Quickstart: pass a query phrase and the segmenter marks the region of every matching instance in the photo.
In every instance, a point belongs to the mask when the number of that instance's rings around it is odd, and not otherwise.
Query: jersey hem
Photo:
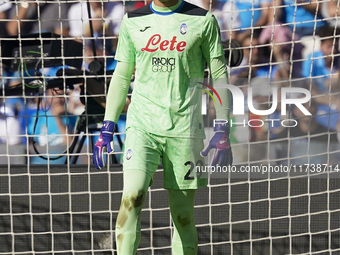
[[[183,136],[179,135],[172,134],[174,135],[166,135],[155,132],[142,128],[134,126],[127,126],[126,129],[127,130],[131,128],[136,129],[138,129],[144,132],[149,133],[153,135],[161,137],[176,138],[190,139],[194,138],[205,139],[205,135],[204,133],[190,136],[192,135],[186,136],[188,135]]]

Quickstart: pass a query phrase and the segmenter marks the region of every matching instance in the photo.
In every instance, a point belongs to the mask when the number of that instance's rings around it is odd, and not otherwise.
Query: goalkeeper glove
[[[233,158],[232,155],[231,147],[229,137],[230,128],[228,124],[223,121],[218,122],[218,120],[215,124],[214,129],[215,133],[211,140],[210,140],[209,144],[207,148],[201,152],[201,156],[205,157],[206,156],[207,156],[210,150],[214,148],[215,150],[213,157],[212,164],[212,166],[218,165],[221,166],[225,166],[232,165]]]
[[[105,167],[104,155],[103,155],[105,150],[106,151],[111,154],[114,150],[114,146],[113,137],[115,127],[115,123],[111,121],[104,121],[101,129],[99,138],[94,147],[93,156],[93,161],[97,169],[102,169],[100,168]]]

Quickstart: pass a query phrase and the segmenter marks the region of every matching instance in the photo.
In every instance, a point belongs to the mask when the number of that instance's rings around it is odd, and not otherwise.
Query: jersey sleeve
[[[108,120],[117,123],[117,122],[126,102],[126,97],[128,92],[132,74],[135,66],[133,62],[118,62],[114,73],[111,80],[107,96],[105,112],[104,120]]]
[[[119,35],[117,48],[116,52],[115,59],[122,62],[135,62],[135,48],[132,42],[131,38],[129,34],[128,24],[128,19],[126,14],[125,14],[121,24]]]
[[[223,48],[221,41],[220,35],[220,31],[216,18],[209,12],[208,12],[204,26],[202,34],[202,48],[204,56],[207,62],[211,59],[220,57],[220,56],[224,55]]]
[[[209,66],[211,74],[211,78],[213,79],[213,84],[217,92],[220,96],[222,102],[221,106],[220,104],[216,104],[215,108],[216,110],[216,118],[219,119],[223,119],[230,120],[230,113],[231,95],[230,91],[226,88],[220,88],[214,85],[222,85],[228,84],[228,78],[226,65],[224,56],[220,56],[219,58],[215,58],[210,60]]]

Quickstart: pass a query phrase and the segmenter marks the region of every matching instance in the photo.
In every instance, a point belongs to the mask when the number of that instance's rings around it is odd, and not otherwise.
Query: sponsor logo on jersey
[[[141,29],[140,28],[140,32],[143,32],[152,27],[150,26],[146,26],[145,28]]]
[[[126,153],[126,158],[127,160],[131,159],[132,155],[132,149],[128,149]]]
[[[152,60],[152,71],[155,72],[171,72],[175,69],[176,59],[174,58],[156,57],[153,57]]]
[[[140,50],[142,51],[151,52],[155,52],[159,50],[162,51],[175,51],[182,52],[184,51],[187,44],[185,41],[177,41],[177,37],[173,36],[171,40],[162,40],[162,38],[160,34],[156,34],[152,36],[151,36],[148,41],[145,47]]]
[[[184,22],[183,24],[181,24],[180,28],[180,32],[183,36],[184,35],[187,33],[187,26]]]

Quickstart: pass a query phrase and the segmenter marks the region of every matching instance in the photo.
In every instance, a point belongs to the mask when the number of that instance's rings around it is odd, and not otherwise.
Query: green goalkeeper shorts
[[[164,170],[164,188],[169,189],[195,189],[206,186],[206,177],[202,171],[196,171],[196,167],[204,167],[204,158],[199,154],[203,149],[203,139],[181,138],[165,137],[152,134],[136,128],[128,128],[126,134],[123,164],[123,171],[134,170],[138,170],[146,172],[152,177],[158,168],[161,158]]]

